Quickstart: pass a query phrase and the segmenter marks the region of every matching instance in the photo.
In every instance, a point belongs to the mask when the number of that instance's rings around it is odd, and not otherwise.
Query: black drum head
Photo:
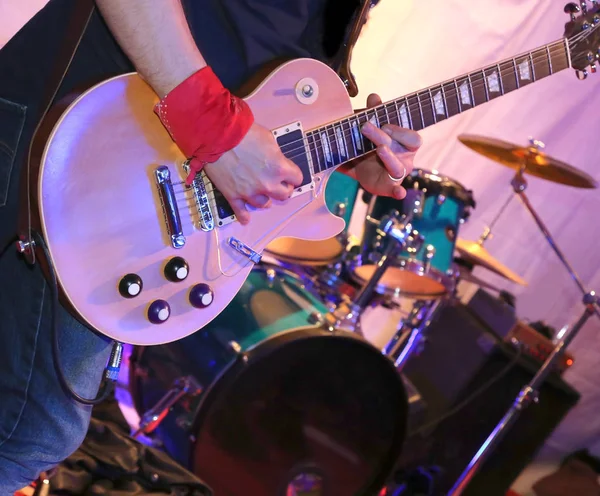
[[[215,496],[341,496],[373,495],[381,488],[400,454],[406,427],[408,403],[403,383],[394,367],[377,349],[349,334],[334,335],[313,328],[274,337],[264,342],[225,373],[206,394],[201,402],[192,431],[195,438],[192,448],[192,470],[214,490]]]

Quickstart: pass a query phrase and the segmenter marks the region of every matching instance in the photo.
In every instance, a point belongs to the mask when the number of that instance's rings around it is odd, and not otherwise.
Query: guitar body
[[[77,318],[99,332],[119,341],[139,345],[155,345],[177,340],[198,331],[225,309],[245,281],[254,264],[248,257],[233,248],[227,240],[235,238],[259,254],[274,239],[284,236],[318,240],[333,237],[344,228],[344,221],[330,213],[325,203],[325,187],[332,170],[315,174],[314,189],[283,202],[273,202],[272,208],[252,211],[250,224],[244,226],[235,221],[207,232],[199,228],[192,193],[184,191],[184,157],[154,113],[153,108],[159,97],[137,74],[127,74],[101,83],[79,96],[58,119],[48,137],[40,159],[36,185],[39,221],[62,292],[61,297]],[[314,60],[300,59],[284,64],[271,73],[246,99],[259,123],[272,131],[298,121],[306,131],[352,114],[351,102],[340,78],[326,65]],[[186,241],[182,248],[174,248],[171,243],[154,171],[161,164],[169,168]],[[188,275],[183,281],[171,282],[163,273],[167,262],[177,255],[188,263]],[[137,274],[143,283],[141,292],[133,298],[122,297],[118,285],[126,274]],[[207,284],[213,292],[205,308],[197,308],[190,303],[189,292],[196,284]],[[170,308],[168,318],[158,324],[150,322],[147,311],[155,300],[165,300]],[[296,89],[307,77],[319,91],[310,99],[302,98]]]

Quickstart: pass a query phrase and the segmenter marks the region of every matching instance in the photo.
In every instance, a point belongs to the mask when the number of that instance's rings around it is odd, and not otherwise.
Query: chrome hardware
[[[15,244],[16,249],[19,254],[23,255],[28,264],[34,265],[35,261],[35,254],[34,252],[36,244],[32,238],[28,240],[23,237],[21,237]]]
[[[578,79],[579,80],[583,80],[587,79],[588,73],[586,70],[581,71],[577,70],[576,72],[576,76]]]
[[[142,434],[148,434],[154,431],[160,424],[168,414],[171,408],[185,395],[196,396],[202,392],[202,388],[193,376],[179,377],[174,381],[172,386],[156,404],[153,408],[145,412],[140,420],[139,428],[133,435],[134,438]]]
[[[446,196],[442,194],[439,194],[436,199],[436,203],[441,206],[446,200]]]
[[[197,174],[194,179],[192,184],[196,206],[199,214],[199,225],[200,229],[207,232],[213,230],[215,226],[214,220],[206,188],[202,174]],[[188,175],[190,172],[190,161],[186,160],[183,165],[184,170]]]
[[[584,15],[587,14],[588,10],[587,4],[587,0],[580,0],[580,2],[581,10]]]
[[[424,236],[420,234],[417,230],[413,230],[407,235],[405,244],[406,248],[406,251],[412,255],[414,255],[421,250],[423,244],[425,240]]]
[[[435,247],[430,244],[426,246],[423,258],[424,265],[423,267],[425,272],[427,272],[428,271],[431,264],[432,259],[434,256],[436,252]]]
[[[314,311],[309,315],[308,320],[309,323],[315,325],[319,325],[323,323],[324,319],[321,313],[317,311]]]
[[[240,354],[242,350],[242,348],[240,344],[235,341],[231,340],[233,341],[229,341],[228,345],[232,351],[236,353],[236,354]]]
[[[529,139],[530,145],[534,148],[538,150],[546,148],[545,147],[545,143],[542,142],[542,141],[534,139],[535,138],[531,137]]]
[[[302,92],[303,96],[307,97],[311,97],[314,93],[314,90],[311,85],[310,85],[307,84],[302,87]]]
[[[266,270],[266,275],[267,279],[269,282],[273,282],[274,281],[276,276],[276,272],[274,269],[270,268]]]
[[[346,204],[342,202],[338,202],[335,206],[335,210],[334,212],[336,216],[343,217],[346,213]]]
[[[164,215],[173,248],[181,248],[185,245],[186,239],[184,235],[181,221],[169,170],[167,166],[160,166],[154,170],[159,196],[160,197]]]
[[[262,255],[256,252],[242,242],[237,239],[231,236],[228,240],[228,244],[238,252],[246,257],[251,261],[256,264],[260,263],[261,259],[262,259]]]

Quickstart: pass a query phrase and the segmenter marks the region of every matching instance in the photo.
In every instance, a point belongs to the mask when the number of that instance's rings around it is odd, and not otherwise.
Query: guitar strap
[[[54,65],[49,76],[45,91],[38,105],[37,115],[31,116],[37,126],[30,139],[28,149],[23,161],[20,182],[18,224],[18,234],[23,239],[31,242],[31,219],[34,214],[29,210],[32,208],[30,194],[36,191],[36,187],[31,190],[26,186],[30,185],[30,174],[32,151],[35,139],[42,122],[55,101],[57,95],[79,45],[88,25],[95,7],[95,0],[71,0],[72,9],[63,40],[60,44]]]

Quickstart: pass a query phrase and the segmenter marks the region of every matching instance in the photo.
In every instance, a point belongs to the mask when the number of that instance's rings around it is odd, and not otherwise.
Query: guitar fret
[[[550,50],[549,46],[546,46],[546,51],[548,60],[549,70],[550,74],[553,74],[552,62],[551,57]]]
[[[343,124],[342,128],[344,129],[344,134],[346,141],[346,142],[350,141],[350,147],[347,146],[348,150],[352,150],[353,155],[352,158],[354,158],[358,156],[359,155],[352,135],[351,120],[350,118],[344,120],[344,124],[348,125],[347,133]]]
[[[419,95],[417,92],[416,96],[418,104],[419,109],[419,113],[421,121],[422,127],[421,125],[421,129],[424,129],[426,126],[425,122],[423,108],[420,99]]]
[[[472,75],[468,74],[468,88],[470,92],[471,98],[471,106],[474,107],[478,104],[476,102],[475,100],[474,91],[471,76]]]
[[[360,131],[360,122],[359,117],[355,116],[351,118],[352,138],[355,146],[361,154],[365,153],[365,144],[364,137]]]
[[[450,117],[450,115],[448,105],[448,101],[446,95],[445,89],[444,88],[444,84],[440,85],[442,97],[444,110],[444,115],[446,119]]]
[[[514,61],[512,59],[507,61],[501,62],[499,65],[499,70],[501,74],[501,79],[500,77],[501,84],[502,94],[506,94],[517,89],[518,88],[516,78],[514,65]]]
[[[343,126],[332,124],[335,139],[338,152],[339,163],[345,162],[349,159],[349,155],[344,137],[343,130]]]
[[[490,101],[490,97],[485,70],[485,69],[481,71],[483,80],[483,87],[485,94],[486,102]]]
[[[389,115],[387,108],[387,104],[384,104],[383,109],[384,109],[387,122],[385,123],[389,124],[391,123]]]
[[[459,113],[462,113],[462,108],[461,97],[459,89],[457,80],[455,79],[453,80],[456,92],[456,96],[457,100],[458,108]]]
[[[532,82],[535,82],[536,80],[536,74],[533,59],[531,51],[529,54],[529,58],[531,66]]]
[[[504,95],[505,94],[504,89],[504,85],[502,79],[502,71],[500,65],[500,63],[499,62],[496,66],[496,67],[498,71],[498,78],[500,91],[501,95]]]
[[[321,146],[320,150],[317,142],[317,138],[318,134],[313,132],[311,135],[313,141],[314,147],[311,151],[315,152],[313,154],[316,158],[316,162],[318,166],[318,172],[322,172],[322,171],[326,170],[325,164],[322,164],[321,157],[321,156],[323,149]]]
[[[515,80],[517,90],[519,88],[520,88],[519,76],[519,72],[517,66],[516,60],[514,57],[512,60],[514,68]]]
[[[410,129],[416,130],[415,126],[414,125],[410,109],[409,101],[407,96],[404,100],[405,100],[405,106],[406,114],[408,118],[409,124]]]
[[[434,123],[434,124],[437,123],[436,109],[435,106],[431,90],[432,89],[428,88],[428,93],[429,99],[431,103],[431,110]]]

